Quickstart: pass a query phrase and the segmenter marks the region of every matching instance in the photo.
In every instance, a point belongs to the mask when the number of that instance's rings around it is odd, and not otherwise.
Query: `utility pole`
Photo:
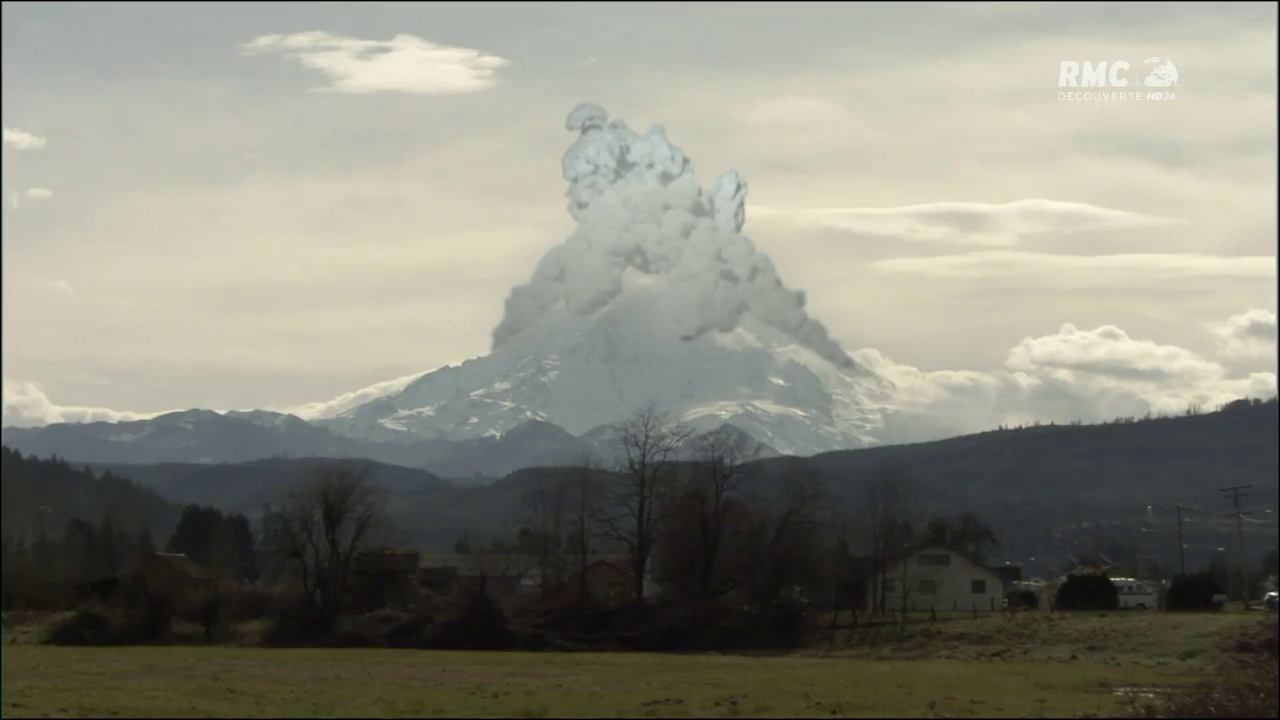
[[[1185,545],[1183,531],[1183,521],[1182,510],[1200,511],[1198,508],[1176,504],[1175,508],[1177,515],[1177,534],[1179,555],[1180,571],[1181,576],[1186,576],[1185,555]]]
[[[1248,578],[1249,570],[1243,530],[1243,521],[1245,513],[1240,510],[1240,498],[1249,495],[1240,491],[1253,487],[1250,483],[1245,485],[1220,488],[1219,492],[1223,493],[1224,497],[1233,500],[1234,513],[1228,513],[1225,517],[1235,517],[1237,528],[1237,537],[1239,548],[1239,560],[1244,588],[1243,589],[1245,608],[1248,609],[1249,603],[1249,595]]]

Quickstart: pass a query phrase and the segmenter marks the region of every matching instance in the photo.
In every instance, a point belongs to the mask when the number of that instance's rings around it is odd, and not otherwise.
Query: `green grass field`
[[[296,650],[220,647],[59,648],[25,644],[7,645],[3,652],[4,717],[132,716],[141,717],[259,716],[666,717],[680,716],[885,717],[1051,717],[1112,716],[1128,708],[1127,690],[1182,684],[1206,675],[1232,632],[1254,619],[1243,614],[1195,615],[1113,613],[1104,617],[1026,614],[1015,621],[998,618],[960,619],[857,639],[849,646],[840,635],[788,656],[444,652],[342,649]]]

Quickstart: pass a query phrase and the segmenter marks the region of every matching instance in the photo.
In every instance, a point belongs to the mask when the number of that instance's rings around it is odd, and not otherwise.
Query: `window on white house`
[[[985,579],[975,579],[971,581],[971,594],[986,594],[986,583]]]
[[[932,580],[922,580],[919,585],[919,591],[921,595],[926,595],[931,596],[936,594],[936,582]]]
[[[948,554],[921,554],[918,558],[918,564],[922,566],[948,566],[951,562],[951,556]]]

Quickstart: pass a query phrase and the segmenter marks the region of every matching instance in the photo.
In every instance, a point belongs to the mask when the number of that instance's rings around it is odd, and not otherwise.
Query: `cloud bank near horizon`
[[[990,371],[964,370],[925,371],[891,360],[873,348],[850,353],[858,363],[893,382],[895,390],[882,428],[873,434],[880,443],[917,442],[1035,422],[1098,422],[1118,417],[1184,413],[1189,407],[1210,410],[1241,397],[1269,398],[1277,394],[1276,373],[1256,372],[1233,376],[1220,361],[1178,346],[1134,337],[1112,324],[1086,330],[1067,323],[1051,334],[1023,339],[1009,350],[1003,367]],[[57,405],[35,383],[4,380],[3,426],[36,427],[59,422],[116,422],[145,419],[164,414]],[[379,383],[328,400],[278,410],[310,420],[332,418],[363,403],[393,394],[427,373],[422,372]],[[1213,330],[1265,341],[1270,319],[1270,352],[1275,353],[1275,313],[1254,309],[1228,319]],[[1224,358],[1236,348],[1223,346]]]

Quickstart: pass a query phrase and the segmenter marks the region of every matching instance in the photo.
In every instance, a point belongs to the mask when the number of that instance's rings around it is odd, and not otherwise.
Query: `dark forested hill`
[[[42,525],[49,534],[57,534],[73,517],[97,524],[108,518],[118,528],[134,531],[146,528],[157,537],[165,537],[177,521],[178,507],[159,494],[113,472],[99,472],[73,466],[61,460],[26,457],[6,447],[0,456],[0,498],[4,502],[0,513],[6,538],[25,536],[29,541]]]
[[[989,522],[1002,540],[999,557],[1019,562],[1034,557],[1063,557],[1079,545],[1106,536],[1130,541],[1137,532],[1157,553],[1177,553],[1167,521],[1135,525],[1138,519],[1171,517],[1169,506],[1179,503],[1204,507],[1207,513],[1188,520],[1189,561],[1207,561],[1202,553],[1233,542],[1218,487],[1252,483],[1249,508],[1257,510],[1247,532],[1274,547],[1278,473],[1280,469],[1277,402],[1239,401],[1213,413],[1151,420],[1128,419],[1099,425],[1045,426],[991,432],[928,443],[829,453],[809,458],[769,458],[756,462],[757,480],[766,489],[788,473],[804,472],[820,476],[831,494],[830,511],[857,525],[868,483],[890,468],[906,480],[901,512],[917,518],[973,510]],[[405,542],[425,550],[444,551],[464,532],[477,538],[510,532],[521,507],[521,492],[539,477],[565,472],[554,467],[519,470],[489,485],[460,486],[425,471],[362,460],[371,467],[373,482],[394,497],[391,510]],[[93,465],[96,469],[127,477],[172,502],[210,504],[227,511],[256,515],[264,504],[282,501],[286,488],[321,459],[275,459],[236,464]],[[129,502],[161,512],[163,500],[118,479],[98,484],[122,487],[118,491],[87,490],[89,481],[69,468],[59,472],[80,480],[61,480],[44,491],[56,501],[82,508]],[[28,517],[33,500],[10,504],[9,464],[5,466],[5,517]]]
[[[1129,419],[1097,425],[1042,426],[990,432],[927,443],[828,453],[806,459],[804,463],[837,485],[864,477],[886,462],[903,468],[929,491],[961,496],[971,503],[986,506],[1034,504],[1091,507],[1143,506],[1154,503],[1211,502],[1220,486],[1255,482],[1260,500],[1267,498],[1274,504],[1278,463],[1278,405],[1274,399],[1267,401],[1238,401],[1214,413],[1145,420]],[[779,460],[766,460],[762,464],[781,470]]]
[[[301,459],[273,459],[234,464],[195,464],[167,463],[151,465],[95,464],[90,467],[127,477],[173,501],[185,504],[212,505],[226,512],[236,512],[254,515],[267,503],[277,504],[283,500],[289,487],[303,479],[307,471],[323,463],[334,462],[330,459],[305,458]],[[451,491],[454,485],[426,471],[364,460],[352,460],[368,471],[371,482],[401,503],[416,497]]]
[[[1256,547],[1276,546],[1278,447],[1278,405],[1275,401],[1241,400],[1213,413],[1156,419],[1128,419],[1097,425],[1044,426],[997,431],[927,443],[823,454],[803,460],[804,466],[825,478],[838,507],[855,508],[864,500],[864,481],[889,466],[915,481],[903,504],[920,516],[971,509],[989,521],[1001,537],[1004,558],[1017,561],[1084,551],[1095,542],[1146,544],[1145,552],[1165,563],[1176,559],[1172,505],[1180,503],[1204,508],[1187,521],[1188,563],[1206,563],[1217,547],[1235,548],[1234,524],[1223,517],[1232,508],[1224,503],[1219,487],[1252,484],[1247,508],[1255,511],[1245,529]],[[761,461],[766,476],[775,477],[787,471],[783,461]]]

